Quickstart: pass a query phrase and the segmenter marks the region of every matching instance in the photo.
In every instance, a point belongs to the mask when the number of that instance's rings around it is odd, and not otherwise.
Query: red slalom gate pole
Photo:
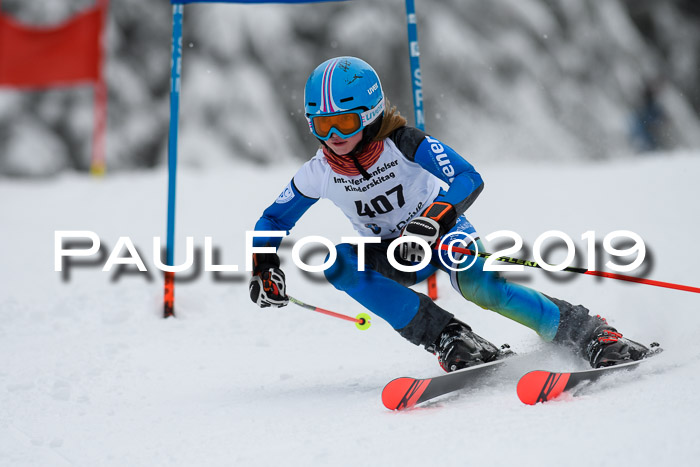
[[[581,268],[571,267],[567,267],[561,270],[565,271],[620,280],[637,283],[672,289],[696,293],[700,293],[700,288],[696,287],[672,283],[607,272],[589,270]],[[491,253],[479,252],[463,248],[440,244],[440,249],[447,251],[485,258],[493,256]],[[506,262],[513,264],[543,269],[537,262],[508,257],[497,257],[496,261]]]
[[[428,277],[427,284],[428,294],[429,298],[433,300],[437,300],[438,298],[438,293],[436,273],[433,273],[432,275]]]
[[[371,317],[365,313],[358,314],[357,317],[353,317],[341,314],[305,303],[291,296],[288,296],[289,300],[293,303],[299,306],[307,309],[343,320],[354,322],[357,328],[361,330],[365,330],[369,328],[371,324]]]

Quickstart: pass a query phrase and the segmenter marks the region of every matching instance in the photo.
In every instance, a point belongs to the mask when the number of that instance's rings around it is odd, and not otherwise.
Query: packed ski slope
[[[667,351],[633,373],[611,377],[572,398],[536,406],[521,405],[514,392],[518,376],[531,369],[581,369],[585,363],[541,342],[531,331],[462,300],[441,276],[439,304],[472,325],[477,332],[497,343],[507,342],[522,355],[491,379],[490,385],[453,395],[407,412],[393,413],[383,408],[379,393],[386,382],[400,375],[427,376],[441,373],[434,356],[406,342],[377,317],[368,331],[359,331],[351,324],[292,306],[279,310],[258,310],[247,297],[247,273],[226,273],[223,282],[204,272],[176,289],[177,319],[161,320],[162,280],[153,265],[153,236],[165,236],[166,172],[111,175],[101,180],[71,174],[44,181],[0,180],[0,464],[10,466],[296,465],[489,465],[691,465],[698,459],[697,421],[700,416],[700,295],[591,277],[528,270],[517,278],[551,295],[585,305],[604,316],[628,336],[646,343],[658,339]],[[649,251],[649,278],[700,286],[698,153],[673,153],[595,165],[479,167],[487,187],[468,215],[482,236],[501,229],[516,230],[530,247],[539,234],[555,228],[571,236],[586,254],[581,234],[594,229],[600,241],[607,232],[626,228],[643,236]],[[273,201],[295,171],[295,165],[276,167],[228,166],[213,171],[181,170],[178,191],[176,263],[185,260],[185,236],[192,236],[198,248],[209,235],[221,253],[219,263],[245,265],[245,235],[266,205]],[[69,278],[54,270],[54,232],[58,230],[94,230],[109,254],[120,236],[131,237],[150,272],[115,275],[101,270],[106,258],[69,270]],[[291,295],[315,305],[354,315],[364,310],[320,279],[301,274],[291,263],[291,249],[283,250]],[[349,224],[332,204],[323,201],[312,208],[293,231],[293,239],[320,234],[337,243],[342,235],[353,235]]]

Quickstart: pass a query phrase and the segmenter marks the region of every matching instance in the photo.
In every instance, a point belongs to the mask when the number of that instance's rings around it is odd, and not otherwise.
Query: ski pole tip
[[[361,313],[356,316],[357,322],[355,323],[357,328],[361,330],[365,330],[369,328],[371,325],[371,318],[368,314],[364,313]]]

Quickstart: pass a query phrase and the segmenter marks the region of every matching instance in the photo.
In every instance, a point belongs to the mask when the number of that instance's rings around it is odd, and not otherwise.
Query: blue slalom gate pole
[[[417,28],[417,21],[414,0],[405,0],[406,8],[408,35],[409,54],[410,62],[415,120],[415,126],[420,130],[425,131],[425,122],[423,108],[423,99],[422,82],[420,66],[420,58]]]
[[[411,72],[411,78],[415,120],[415,126],[420,130],[425,131],[425,123],[423,107],[423,100],[422,81],[420,65],[420,56],[417,29],[417,17],[416,17],[414,0],[405,0],[406,9],[408,36],[409,55]],[[428,294],[430,298],[434,300],[438,298],[436,275],[432,274],[427,280]]]
[[[245,4],[266,3],[317,3],[329,1],[346,1],[344,0],[170,0],[172,7],[172,27],[170,115],[168,142],[168,203],[166,253],[166,266],[174,266],[175,224],[177,153],[178,128],[182,57],[182,41],[184,5],[194,3],[241,3]],[[164,275],[164,318],[175,316],[174,309],[174,272],[166,271]]]
[[[180,90],[181,84],[182,40],[184,5],[175,3],[172,7],[172,31],[170,113],[168,144],[168,203],[167,226],[166,255],[166,263],[169,267],[174,265],[176,187],[177,163],[177,150]],[[164,297],[164,318],[174,316],[174,272],[165,272]]]

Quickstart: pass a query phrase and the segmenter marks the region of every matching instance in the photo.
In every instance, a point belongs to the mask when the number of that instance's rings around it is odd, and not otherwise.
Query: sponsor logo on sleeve
[[[278,197],[275,203],[282,204],[289,202],[294,197],[294,193],[291,186],[291,181]]]
[[[439,140],[426,136],[427,141],[431,144],[430,149],[435,160],[441,169],[442,172],[450,183],[452,183],[455,175],[455,171],[448,156]]]

